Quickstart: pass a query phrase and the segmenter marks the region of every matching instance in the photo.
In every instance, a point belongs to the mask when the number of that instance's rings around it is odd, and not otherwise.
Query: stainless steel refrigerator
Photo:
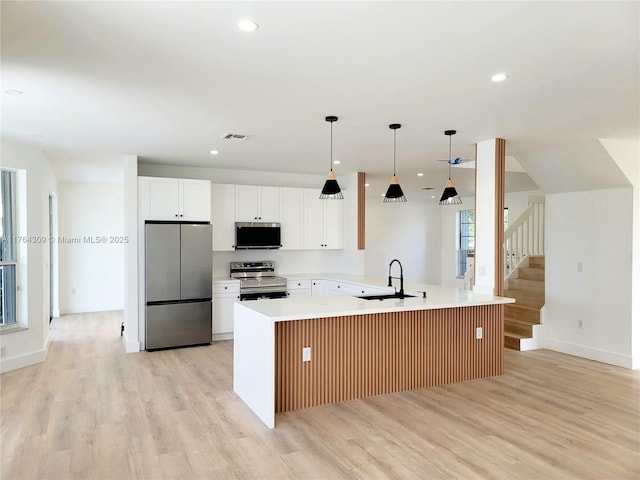
[[[211,224],[203,223],[154,222],[148,221],[145,225],[146,293],[146,338],[145,346],[147,350],[202,344],[209,344],[212,339],[212,230]]]

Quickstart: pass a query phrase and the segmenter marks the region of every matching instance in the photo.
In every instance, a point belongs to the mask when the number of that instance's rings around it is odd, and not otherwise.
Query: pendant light
[[[330,130],[330,171],[321,192],[320,199],[344,199],[343,195],[339,186],[332,168],[333,164],[332,153],[332,124],[338,120],[338,116],[326,116],[324,121],[330,122],[331,127]]]
[[[406,202],[407,200],[398,181],[396,174],[396,133],[397,129],[401,128],[401,124],[392,124],[388,127],[394,131],[393,163],[393,175],[389,186],[384,198],[383,202]]]
[[[445,131],[445,135],[449,136],[449,153],[448,168],[449,174],[447,183],[439,202],[439,205],[445,205],[462,204],[462,201],[457,192],[455,188],[451,179],[451,137],[456,134],[456,130],[449,130]]]

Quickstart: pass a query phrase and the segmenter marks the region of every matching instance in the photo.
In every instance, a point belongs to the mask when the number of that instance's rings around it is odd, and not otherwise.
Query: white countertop
[[[366,300],[347,295],[275,299],[260,301],[237,302],[242,306],[268,317],[273,321],[286,321],[304,319],[380,313],[475,306],[514,303],[514,299],[474,293],[467,290],[426,284],[409,283],[405,284],[405,294],[417,295],[413,298],[377,300]],[[380,279],[369,278],[367,282],[355,281],[356,278],[362,279],[366,277],[340,274],[340,278],[329,273],[314,277],[316,279],[322,278],[368,285],[377,287],[386,286]],[[417,291],[427,291],[427,298],[422,298],[422,294]],[[306,275],[295,278],[310,278]],[[291,274],[286,278],[292,278]],[[346,279],[351,276],[351,280]]]

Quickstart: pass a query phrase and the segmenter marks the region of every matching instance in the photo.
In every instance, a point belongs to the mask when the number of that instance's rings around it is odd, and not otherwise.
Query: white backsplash
[[[297,251],[291,250],[243,250],[231,252],[213,252],[214,276],[219,277],[229,276],[229,263],[233,261],[254,261],[271,260],[276,262],[276,272],[280,275],[304,273],[325,273],[334,272],[364,275],[364,252],[351,250],[301,250]]]

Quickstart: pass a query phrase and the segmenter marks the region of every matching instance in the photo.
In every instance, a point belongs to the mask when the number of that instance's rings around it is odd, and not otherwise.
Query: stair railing
[[[505,260],[504,264],[505,272],[504,278],[506,280],[512,275],[528,256],[533,255],[544,255],[544,210],[545,198],[542,196],[530,196],[528,200],[528,206],[522,214],[514,221],[509,226],[504,233],[504,244]]]

